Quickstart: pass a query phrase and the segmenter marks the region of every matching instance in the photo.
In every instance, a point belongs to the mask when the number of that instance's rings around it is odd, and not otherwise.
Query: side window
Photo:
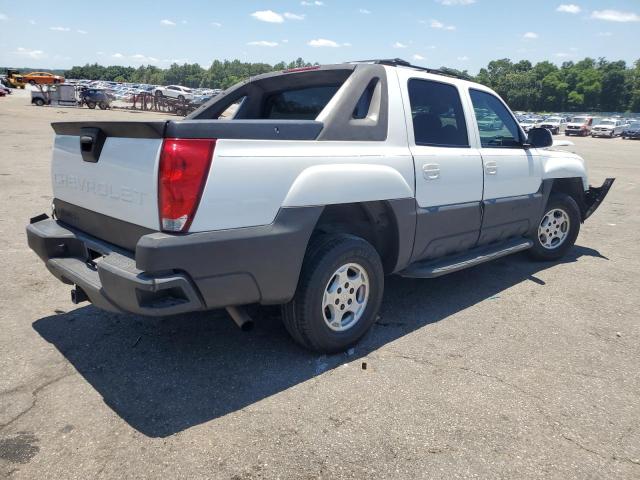
[[[410,79],[408,86],[415,141],[416,145],[438,146],[445,147],[469,147],[468,135],[458,89],[451,85],[434,81],[415,79]]]
[[[353,119],[362,119],[366,118],[369,113],[370,108],[375,89],[378,83],[378,78],[372,80],[362,94],[359,100],[354,109],[352,116]]]
[[[501,101],[493,95],[479,90],[470,89],[470,94],[479,130],[482,147],[499,148],[522,148],[522,143],[520,136],[520,129],[511,114]]]

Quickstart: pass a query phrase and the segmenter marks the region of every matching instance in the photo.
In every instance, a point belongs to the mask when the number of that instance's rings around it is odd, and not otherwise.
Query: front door
[[[409,143],[415,166],[417,214],[416,236],[413,253],[413,261],[432,259],[467,250],[476,245],[481,223],[482,177],[482,162],[478,150],[470,146],[468,131],[472,123],[467,125],[458,87],[444,81],[411,77],[415,72],[407,71],[400,74],[401,81],[406,85],[405,96],[405,105],[410,105],[408,116]]]
[[[524,135],[510,111],[498,97],[488,92],[474,89],[470,89],[469,93],[473,106],[480,138],[480,153],[482,157],[484,173],[483,216],[479,245],[486,244],[516,236],[526,235],[538,221],[543,199],[541,190],[542,174],[541,163],[536,149],[526,148]]]

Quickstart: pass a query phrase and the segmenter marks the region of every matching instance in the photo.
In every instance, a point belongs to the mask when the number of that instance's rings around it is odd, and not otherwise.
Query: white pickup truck
[[[415,67],[400,60],[378,60],[289,70],[253,77],[223,92],[182,121],[54,123],[53,180],[53,219],[44,214],[33,218],[27,230],[29,244],[58,279],[73,286],[72,301],[88,301],[105,310],[159,316],[226,307],[237,324],[247,326],[246,304],[282,304],[283,320],[292,337],[305,347],[324,352],[341,351],[358,341],[374,323],[383,295],[385,274],[429,279],[527,249],[535,259],[552,260],[562,257],[575,242],[581,225],[603,201],[614,179],[607,179],[601,187],[589,187],[584,160],[575,154],[547,149],[553,142],[548,129],[533,129],[526,136],[506,104],[491,89],[433,70]],[[501,119],[498,130],[479,129],[477,111]],[[231,119],[218,119],[233,110]]]

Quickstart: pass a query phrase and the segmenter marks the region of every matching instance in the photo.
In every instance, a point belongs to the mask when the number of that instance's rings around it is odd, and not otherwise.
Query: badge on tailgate
[[[80,148],[83,160],[86,162],[96,163],[99,159],[102,148],[106,139],[106,136],[102,130],[98,128],[88,127],[82,127],[80,133]]]

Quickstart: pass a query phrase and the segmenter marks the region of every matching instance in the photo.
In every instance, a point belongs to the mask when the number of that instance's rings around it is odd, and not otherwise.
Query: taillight
[[[216,140],[212,139],[182,139],[166,138],[163,143],[160,158],[158,188],[158,201],[161,231],[187,232],[196,212],[209,171],[214,151]]]

